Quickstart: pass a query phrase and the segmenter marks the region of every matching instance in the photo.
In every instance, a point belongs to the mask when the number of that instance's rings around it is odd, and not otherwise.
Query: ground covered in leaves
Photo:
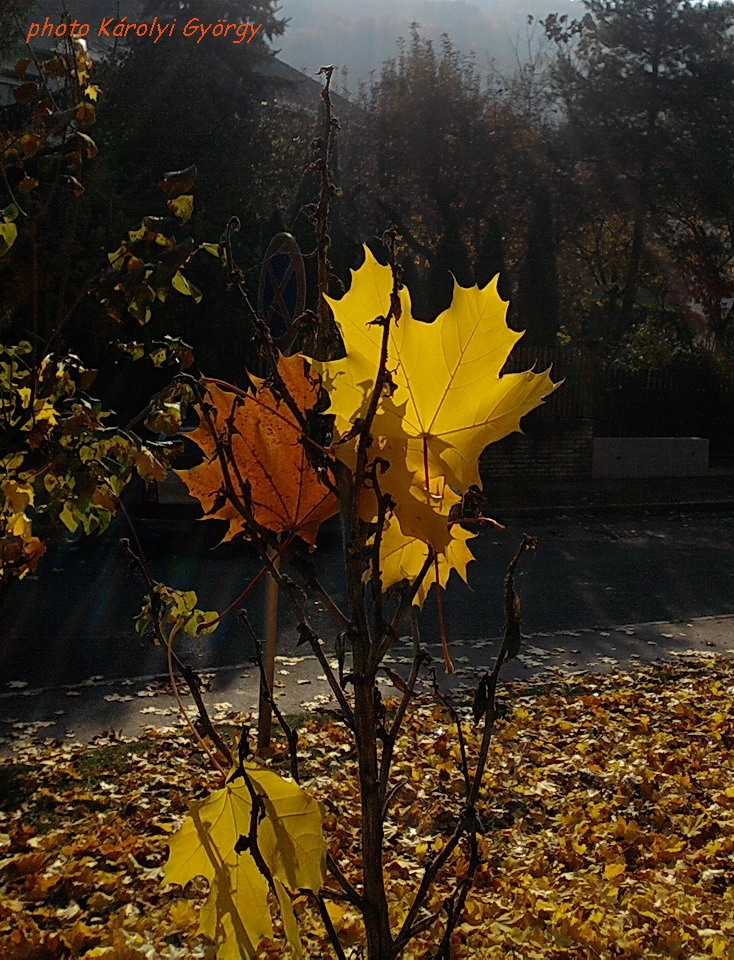
[[[734,665],[723,657],[655,667],[631,674],[581,678],[548,686],[511,685],[501,692],[503,710],[490,757],[483,801],[482,864],[455,939],[455,958],[529,958],[734,957]],[[87,748],[56,743],[27,748],[0,764],[0,956],[5,960],[147,960],[213,956],[213,947],[196,933],[205,884],[161,888],[167,840],[185,815],[188,803],[218,783],[183,731],[170,729],[127,742],[103,737]],[[444,708],[421,701],[410,714],[395,773],[395,793],[387,826],[389,890],[396,925],[404,915],[424,864],[445,843],[461,804],[463,785],[455,730]],[[354,759],[348,732],[333,719],[307,718],[299,724],[302,784],[325,804],[329,850],[349,873],[358,852],[358,821],[353,780]],[[294,904],[302,923],[306,957],[332,957],[310,904],[303,898]],[[352,957],[360,956],[361,929],[356,915],[334,904],[331,913]],[[464,853],[457,853],[431,905],[436,910],[465,866]],[[404,956],[424,960],[431,948],[430,932]],[[264,943],[261,957],[272,959],[286,954],[279,943]],[[470,754],[478,736],[466,712]]]

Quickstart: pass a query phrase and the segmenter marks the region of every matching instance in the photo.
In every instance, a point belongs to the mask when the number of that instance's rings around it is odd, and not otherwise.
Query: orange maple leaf
[[[229,525],[224,542],[246,531],[246,522],[232,497],[232,493],[246,503],[256,523],[276,533],[296,534],[312,545],[321,523],[338,511],[338,501],[311,464],[302,440],[303,432],[297,418],[284,399],[276,394],[269,382],[251,376],[255,392],[243,392],[224,389],[211,380],[204,379],[206,411],[201,413],[199,426],[188,435],[204,453],[204,462],[191,469],[177,471],[192,496],[199,500],[207,518],[226,519]],[[300,411],[305,413],[315,406],[319,391],[319,378],[312,373],[302,357],[296,355],[290,358],[280,357],[278,371],[287,390]]]

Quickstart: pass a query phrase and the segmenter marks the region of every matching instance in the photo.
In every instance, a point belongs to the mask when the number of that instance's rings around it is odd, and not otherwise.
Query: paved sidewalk
[[[0,686],[0,755],[12,753],[31,741],[59,738],[86,742],[103,731],[114,730],[133,737],[146,726],[166,726],[180,723],[180,712],[164,675],[113,680],[93,677],[72,686],[32,689],[13,679]],[[492,481],[484,487],[490,504],[502,505],[497,519],[546,518],[712,512],[734,515],[734,466],[724,464],[703,477],[565,482],[536,480]],[[638,664],[688,655],[734,654],[734,616],[723,615],[676,622],[659,622],[528,634],[521,656],[506,671],[505,676],[514,679],[542,678],[634,668]],[[284,711],[294,714],[335,706],[331,693],[316,657],[304,655],[279,657],[276,666],[276,698]],[[256,712],[258,683],[256,668],[247,662],[206,671],[204,699],[214,719],[225,719],[231,711]],[[442,679],[447,688],[470,694],[480,673],[492,665],[499,641],[489,638],[453,645],[452,652],[457,669],[452,677]],[[397,671],[409,661],[407,645],[393,650],[393,666]],[[441,649],[430,648],[442,676]],[[191,697],[182,689],[187,709],[195,712]]]
[[[181,716],[165,675],[108,681],[93,677],[77,685],[45,689],[31,689],[10,681],[0,693],[0,756],[21,752],[29,743],[57,739],[87,742],[100,733],[111,730],[133,737],[147,727],[165,727],[181,724]],[[532,634],[525,638],[521,655],[504,671],[503,678],[544,682],[618,670],[630,670],[652,661],[734,654],[734,615],[675,622],[659,622]],[[292,715],[336,707],[320,665],[312,654],[277,657],[275,695],[282,712]],[[258,690],[257,670],[250,664],[240,664],[204,673],[204,700],[214,720],[226,720],[234,711],[256,715]],[[443,687],[453,690],[459,698],[472,695],[478,676],[493,665],[499,643],[498,639],[481,639],[451,646],[457,672],[450,677],[444,675],[440,647],[429,647]],[[405,670],[411,658],[408,643],[396,645],[387,666],[399,673]],[[180,688],[187,711],[194,717],[196,712],[191,696]],[[387,695],[395,690],[387,676],[381,679]]]

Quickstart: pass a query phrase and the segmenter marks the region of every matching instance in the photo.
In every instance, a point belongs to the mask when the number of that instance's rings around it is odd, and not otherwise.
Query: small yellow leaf
[[[14,223],[5,221],[0,223],[0,257],[6,254],[13,245],[17,237],[17,228]]]
[[[413,581],[422,568],[428,555],[429,546],[420,539],[407,537],[402,533],[397,518],[393,516],[386,523],[383,533],[380,555],[380,567],[384,589],[402,580]],[[476,535],[456,524],[450,528],[451,539],[444,552],[437,555],[439,571],[439,586],[445,587],[452,570],[456,570],[466,583],[468,563],[475,558],[467,546],[467,541]],[[415,606],[422,606],[432,585],[436,582],[435,568],[432,564],[413,600]]]
[[[193,284],[178,270],[174,275],[171,282],[173,287],[180,293],[187,296],[191,296],[197,303],[201,301],[202,295],[198,288]]]
[[[626,864],[617,862],[615,863],[610,863],[605,867],[604,874],[605,879],[613,879],[623,873],[626,868]]]
[[[193,212],[193,195],[189,194],[184,194],[174,199],[168,200],[167,205],[171,212],[184,223],[188,221],[191,217]]]
[[[131,455],[137,471],[142,480],[162,482],[166,479],[167,472],[166,468],[153,454],[150,449],[146,447],[142,447],[139,451],[131,450]]]
[[[68,502],[66,502],[59,516],[59,518],[71,533],[73,533],[77,530],[79,523],[74,514]]]
[[[720,935],[716,935],[710,945],[712,956],[717,958],[726,956],[726,950],[729,943],[728,939],[725,937]]]

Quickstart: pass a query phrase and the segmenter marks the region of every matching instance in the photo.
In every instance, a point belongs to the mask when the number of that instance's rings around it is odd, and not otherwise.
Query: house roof
[[[254,68],[257,73],[266,80],[274,81],[274,89],[277,91],[273,97],[274,102],[301,110],[305,109],[317,112],[321,104],[320,96],[324,85],[318,77],[312,77],[282,61],[276,56],[261,59]],[[355,106],[342,96],[332,91],[331,98],[335,113],[342,118],[354,114]]]
[[[312,77],[282,61],[275,54],[254,58],[250,64],[255,73],[272,84],[272,102],[295,110],[318,112],[321,103],[320,95],[324,85],[316,76]],[[18,58],[16,54],[7,56],[0,64],[0,106],[11,104],[13,100],[13,89],[21,84],[15,73],[14,65]],[[99,60],[113,55],[114,43],[108,38],[90,36],[88,47],[93,60]],[[331,97],[336,115],[345,118],[355,112],[355,107],[347,99],[332,91]],[[53,49],[36,49],[39,60],[45,60],[53,54]],[[27,75],[35,75],[35,69],[32,65]],[[118,47],[118,52],[123,45],[124,41]]]

